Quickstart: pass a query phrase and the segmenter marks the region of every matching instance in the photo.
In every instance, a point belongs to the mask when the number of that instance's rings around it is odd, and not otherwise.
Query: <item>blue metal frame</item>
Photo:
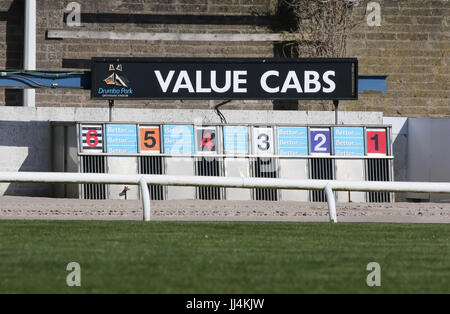
[[[80,72],[58,71],[29,71],[25,72],[5,70],[0,70],[0,87],[7,88],[41,88],[72,89],[91,89],[91,72],[89,71]],[[371,91],[387,93],[387,76],[365,76],[363,75],[358,77],[358,92],[362,93],[366,91]]]
[[[361,93],[365,91],[376,91],[381,92],[384,94],[388,92],[387,87],[387,76],[359,76],[358,79],[358,92]]]
[[[91,72],[89,71],[76,72],[64,71],[22,71],[0,70],[0,87],[9,88],[40,88],[73,89],[90,89],[91,85]]]

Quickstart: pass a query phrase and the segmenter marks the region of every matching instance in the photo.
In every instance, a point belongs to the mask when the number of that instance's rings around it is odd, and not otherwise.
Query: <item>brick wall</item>
[[[267,18],[267,13],[272,12],[277,0],[125,0],[103,1],[78,0],[82,8],[82,27],[67,27],[64,21],[64,7],[71,1],[38,0],[37,68],[46,70],[77,69],[87,69],[87,60],[94,56],[197,57],[271,57],[277,54],[275,44],[266,42],[164,42],[76,40],[46,40],[46,31],[50,29],[70,29],[133,32],[251,33],[264,33],[280,31],[279,19]],[[450,2],[446,0],[435,1],[421,0],[378,0],[382,7],[382,22],[380,27],[369,27],[365,21],[365,7],[359,7],[354,14],[361,22],[348,41],[347,55],[358,57],[360,61],[360,74],[388,75],[388,94],[364,93],[357,102],[342,102],[341,110],[382,111],[389,116],[450,116],[449,44]],[[23,17],[23,0],[0,0],[0,68],[18,68],[22,67]],[[89,91],[67,90],[37,90],[37,106],[107,106],[106,102],[91,101]],[[306,102],[294,103],[247,101],[234,101],[225,107],[229,109],[330,109],[329,103]],[[118,107],[185,108],[211,108],[215,102],[202,101],[146,101],[138,102],[116,101]],[[0,90],[0,105],[21,105],[21,93],[13,90]],[[140,14],[140,20],[129,13]]]
[[[359,58],[360,74],[383,74],[388,75],[388,94],[381,96],[377,94],[361,95],[360,100],[354,103],[346,103],[343,107],[349,110],[361,109],[367,111],[382,111],[389,116],[418,116],[431,117],[450,116],[450,2],[446,0],[433,1],[423,0],[385,0],[380,2],[382,9],[382,16],[381,27],[369,27],[364,23],[354,29],[353,36],[348,41],[348,54]],[[363,11],[359,9],[359,16],[364,16]]]

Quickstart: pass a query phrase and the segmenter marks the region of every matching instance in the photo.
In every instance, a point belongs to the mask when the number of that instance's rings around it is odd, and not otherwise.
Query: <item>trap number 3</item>
[[[254,128],[253,131],[253,150],[254,154],[259,155],[273,155],[274,153],[273,134],[273,129],[271,128]]]

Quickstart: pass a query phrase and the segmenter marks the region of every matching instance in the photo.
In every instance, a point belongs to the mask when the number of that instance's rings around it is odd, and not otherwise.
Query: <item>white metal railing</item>
[[[167,175],[149,175],[135,174],[131,175],[113,174],[78,173],[38,172],[0,172],[0,182],[17,183],[61,183],[84,184],[118,184],[139,185],[143,206],[143,217],[145,221],[150,221],[150,193],[147,184],[173,186],[209,186],[233,188],[269,188],[303,190],[324,190],[327,197],[330,221],[337,222],[334,191],[388,192],[446,193],[450,193],[450,183],[424,182],[397,182],[375,181],[347,181],[325,180],[305,180],[270,178],[236,177],[179,176]]]

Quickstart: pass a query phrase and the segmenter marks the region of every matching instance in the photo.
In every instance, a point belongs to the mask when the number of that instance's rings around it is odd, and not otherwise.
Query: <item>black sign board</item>
[[[338,100],[356,100],[358,96],[358,61],[354,58],[331,59],[327,58],[297,59],[254,58],[248,59],[194,58],[92,58],[92,77],[91,98],[96,99],[128,99],[132,100],[157,99],[250,99],[254,100],[275,99]]]

